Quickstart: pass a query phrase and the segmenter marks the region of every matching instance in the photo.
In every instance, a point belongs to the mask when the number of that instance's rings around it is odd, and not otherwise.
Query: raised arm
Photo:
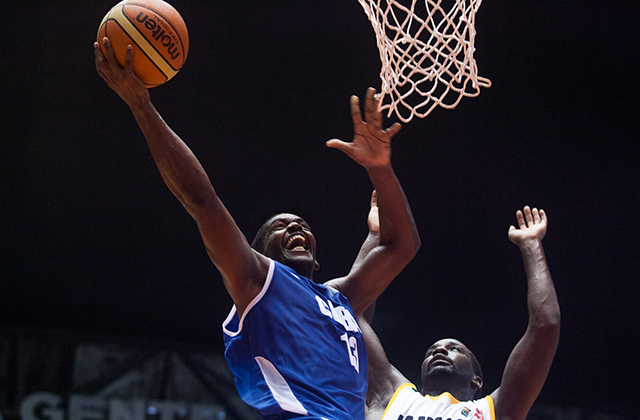
[[[409,383],[409,380],[397,370],[394,366],[390,364],[383,347],[378,337],[371,326],[375,303],[374,303],[358,317],[358,321],[362,330],[365,342],[367,352],[368,370],[368,386],[366,399],[368,410],[366,420],[377,420],[381,419],[388,404],[397,388],[404,384]]]
[[[251,249],[247,241],[218,197],[206,173],[197,159],[185,143],[168,126],[151,103],[148,90],[132,71],[133,50],[130,45],[127,50],[125,67],[121,68],[118,64],[108,38],[104,38],[105,56],[101,52],[98,42],[94,43],[95,62],[98,73],[117,94],[127,103],[146,139],[149,148],[163,179],[170,190],[183,205],[188,213],[193,217],[197,224],[209,256],[221,273],[227,289],[240,313],[259,291],[267,273],[268,263],[265,258]]]
[[[380,230],[378,242],[366,255],[361,252],[358,259],[347,276],[332,280],[328,284],[338,289],[349,299],[356,316],[369,307],[411,260],[415,255],[420,246],[420,240],[410,208],[400,184],[390,163],[392,137],[400,130],[401,126],[397,123],[385,130],[382,129],[382,118],[374,98],[375,90],[369,87],[366,94],[364,111],[365,121],[362,120],[359,99],[355,96],[351,96],[351,110],[354,127],[354,137],[352,142],[345,142],[335,139],[327,141],[327,146],[341,150],[366,169],[376,191]]]
[[[406,377],[393,366],[389,361],[383,347],[371,325],[376,305],[375,302],[357,317],[362,331],[367,351],[368,371],[368,386],[366,400],[368,410],[366,420],[380,420],[396,389],[409,381]],[[378,245],[380,229],[379,212],[377,205],[377,194],[375,190],[372,194],[368,222],[369,234],[362,246],[354,264],[354,268],[364,260],[369,253]]]
[[[542,246],[542,240],[547,230],[547,218],[544,210],[530,209],[527,205],[523,212],[518,210],[516,214],[519,228],[511,226],[509,230],[509,239],[518,246],[521,252],[527,277],[528,290],[527,297],[529,316],[529,322],[525,333],[513,350],[506,364],[500,387],[490,395],[494,398],[497,419],[524,420],[542,388],[550,368],[559,341],[560,312],[555,290]]]

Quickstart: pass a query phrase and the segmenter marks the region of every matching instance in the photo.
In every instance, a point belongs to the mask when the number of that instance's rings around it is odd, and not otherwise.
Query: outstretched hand
[[[378,109],[379,101],[374,98],[376,92],[374,88],[369,88],[366,93],[364,108],[365,121],[362,120],[362,114],[360,108],[359,98],[356,96],[352,96],[350,101],[352,118],[354,127],[354,137],[352,142],[344,142],[337,139],[333,139],[326,142],[326,146],[338,149],[342,151],[355,161],[366,168],[371,167],[388,165],[390,161],[391,149],[391,139],[398,133],[401,128],[400,123],[395,123],[386,130],[382,130],[382,117],[381,113]]]
[[[130,44],[127,47],[124,69],[119,64],[109,40],[106,36],[103,40],[105,51],[104,56],[97,41],[94,45],[95,64],[98,73],[107,83],[109,87],[117,93],[130,107],[138,101],[144,101],[149,99],[149,94],[148,90],[142,81],[133,73],[133,48]]]
[[[547,227],[547,218],[544,210],[535,208],[531,209],[529,206],[525,206],[524,211],[517,210],[516,215],[519,228],[511,225],[508,232],[509,239],[515,244],[519,246],[527,240],[537,240],[541,241],[545,236]]]

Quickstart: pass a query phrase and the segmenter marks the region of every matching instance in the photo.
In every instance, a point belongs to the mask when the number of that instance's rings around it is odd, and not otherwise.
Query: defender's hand
[[[519,228],[512,225],[509,229],[508,234],[509,239],[515,244],[519,246],[529,240],[537,240],[541,241],[545,236],[547,227],[547,218],[544,210],[535,208],[532,209],[528,206],[524,206],[524,213],[518,209],[516,215]]]
[[[364,110],[365,120],[363,122],[358,96],[351,96],[351,111],[354,128],[354,137],[352,142],[344,142],[337,139],[333,139],[326,142],[327,146],[341,150],[358,163],[366,168],[378,166],[384,166],[390,164],[391,146],[391,139],[398,133],[401,128],[400,124],[396,123],[386,130],[382,130],[382,116],[378,109],[379,101],[374,98],[376,92],[374,88],[369,88],[366,94]]]

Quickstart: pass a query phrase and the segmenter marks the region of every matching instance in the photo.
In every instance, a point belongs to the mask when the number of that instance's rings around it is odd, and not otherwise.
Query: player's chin
[[[455,368],[451,365],[447,365],[441,364],[443,365],[436,365],[429,368],[426,373],[426,376],[432,378],[437,378],[448,377],[455,374]]]
[[[302,251],[294,251],[285,249],[283,252],[283,256],[285,260],[290,261],[302,262],[305,261],[313,261],[313,256],[308,250]]]
[[[313,267],[315,260],[313,255],[308,250],[302,251],[296,251],[284,250],[282,255],[283,259],[283,263],[288,266],[294,267],[307,267],[305,266]]]

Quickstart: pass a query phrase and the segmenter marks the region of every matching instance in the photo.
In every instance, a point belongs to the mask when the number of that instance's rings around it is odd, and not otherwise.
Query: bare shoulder
[[[269,273],[270,268],[272,263],[270,259],[252,250],[247,259],[247,264],[241,265],[242,270],[226,272],[221,271],[224,284],[235,305],[240,316],[243,314],[245,309],[262,290]]]

